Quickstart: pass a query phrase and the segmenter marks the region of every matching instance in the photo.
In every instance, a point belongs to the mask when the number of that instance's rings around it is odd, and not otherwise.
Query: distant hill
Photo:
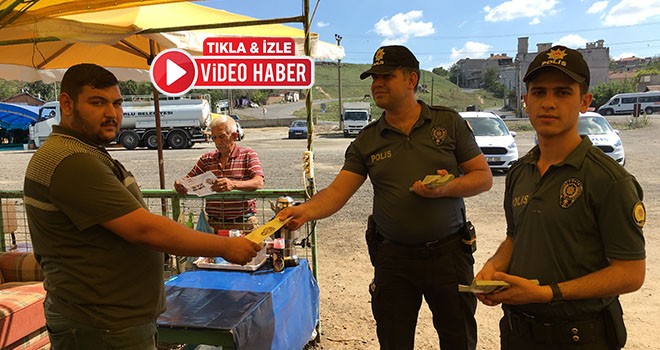
[[[418,91],[417,97],[430,104],[447,106],[462,112],[469,105],[474,105],[479,109],[496,108],[503,105],[503,100],[493,98],[492,94],[484,90],[475,90],[471,92],[464,92],[446,78],[436,75],[431,72],[422,70],[421,75],[420,86],[425,86],[425,91]],[[317,62],[315,68],[315,82],[312,94],[313,100],[332,100],[325,103],[325,113],[321,112],[321,108],[315,104],[313,114],[321,120],[337,121],[339,110],[337,101],[338,95],[338,70],[336,62]],[[370,64],[353,64],[341,63],[342,102],[367,100],[371,102],[370,95],[370,89],[371,79],[360,80],[359,75],[370,67]],[[374,105],[373,114],[375,118],[383,111]],[[294,114],[302,118],[305,114],[303,109]]]

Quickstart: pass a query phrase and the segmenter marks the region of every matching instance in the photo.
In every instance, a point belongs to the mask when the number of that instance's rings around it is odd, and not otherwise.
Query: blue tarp
[[[38,119],[39,107],[6,103],[0,103],[0,127],[6,130],[15,130],[13,129],[27,130],[29,126],[35,123]]]
[[[207,270],[187,271],[172,279],[165,284],[167,296],[167,311],[158,318],[159,327],[175,327],[187,329],[199,329],[228,331],[233,335],[235,348],[239,350],[295,350],[302,349],[310,339],[319,320],[319,288],[310,270],[307,260],[301,259],[299,266],[286,268],[283,272],[257,273],[231,271]]]

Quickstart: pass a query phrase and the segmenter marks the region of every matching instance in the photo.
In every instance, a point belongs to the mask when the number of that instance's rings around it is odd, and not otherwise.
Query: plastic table
[[[199,344],[221,346],[225,349],[242,349],[257,350],[261,349],[282,350],[302,349],[314,336],[319,319],[319,289],[306,259],[301,259],[299,266],[287,267],[283,272],[274,272],[262,269],[254,272],[215,270],[201,270],[187,271],[165,282],[167,309],[158,319],[159,342],[170,343]]]

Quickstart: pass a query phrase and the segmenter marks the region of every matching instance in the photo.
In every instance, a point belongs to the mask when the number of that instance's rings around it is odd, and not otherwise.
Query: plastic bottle
[[[275,238],[273,245],[272,261],[273,267],[273,271],[278,272],[283,271],[285,267],[284,254],[285,242],[285,238]]]

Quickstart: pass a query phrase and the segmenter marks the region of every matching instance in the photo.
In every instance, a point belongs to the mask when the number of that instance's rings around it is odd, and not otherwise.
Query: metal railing
[[[188,219],[190,212],[194,220],[193,225],[196,225],[206,200],[235,200],[256,199],[257,204],[256,213],[261,225],[274,218],[275,213],[272,208],[278,198],[282,196],[289,196],[296,202],[304,202],[307,198],[305,189],[278,189],[258,190],[249,192],[241,191],[234,191],[199,197],[192,195],[181,195],[173,190],[145,189],[141,191],[146,205],[150,212],[161,215],[180,221],[179,217]],[[32,251],[32,244],[21,190],[0,190],[0,238],[0,252],[12,250],[25,251]],[[296,251],[299,258],[305,258],[309,261],[315,278],[317,277],[317,258],[315,225],[308,223],[299,229]],[[180,272],[178,264],[173,260],[167,262],[165,268],[171,273]]]

